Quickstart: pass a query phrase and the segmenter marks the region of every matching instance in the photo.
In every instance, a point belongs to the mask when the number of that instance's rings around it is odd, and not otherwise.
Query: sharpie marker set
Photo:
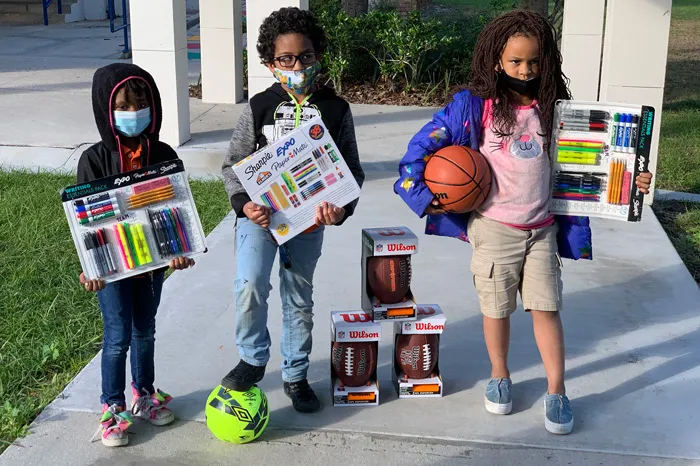
[[[66,188],[62,191],[62,202],[85,276],[89,279],[101,279],[110,282],[164,267],[176,256],[193,256],[206,252],[205,238],[192,196],[183,164],[179,159]]]
[[[647,170],[650,153],[655,112],[653,107],[622,104],[609,104],[600,102],[558,101],[556,107],[551,153],[553,162],[552,193],[549,210],[555,214],[592,216],[631,221],[641,221],[643,195],[636,186],[635,179],[642,172]]]

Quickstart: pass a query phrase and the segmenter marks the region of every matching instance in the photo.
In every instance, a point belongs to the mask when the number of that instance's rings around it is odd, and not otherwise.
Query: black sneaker
[[[292,400],[293,406],[297,411],[304,413],[311,413],[317,411],[321,408],[321,405],[313,390],[306,379],[302,380],[302,381],[290,383],[288,382],[284,382],[284,392]]]
[[[236,391],[245,392],[251,389],[253,385],[259,382],[263,379],[265,371],[265,366],[254,366],[242,360],[240,360],[237,366],[233,369],[222,379],[221,384],[225,389]]]

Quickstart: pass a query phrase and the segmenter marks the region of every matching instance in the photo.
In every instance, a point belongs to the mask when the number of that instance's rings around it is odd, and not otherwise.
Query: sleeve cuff
[[[245,216],[243,212],[243,208],[247,203],[251,201],[251,200],[247,193],[239,193],[232,195],[230,199],[231,205],[236,214],[239,219]]]

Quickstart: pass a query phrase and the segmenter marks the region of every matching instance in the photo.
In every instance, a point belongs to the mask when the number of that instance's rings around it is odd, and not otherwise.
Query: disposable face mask
[[[510,89],[518,94],[532,96],[536,96],[538,93],[541,81],[541,77],[537,77],[526,80],[522,80],[511,76],[506,73],[505,70],[501,70],[499,74],[500,78],[506,85]]]
[[[147,127],[151,124],[151,111],[150,107],[148,107],[134,112],[130,111],[113,111],[114,121],[114,125],[117,131],[127,137],[136,137],[143,133]]]
[[[274,75],[277,81],[288,88],[292,92],[303,95],[308,94],[312,87],[321,69],[321,65],[319,61],[302,70],[296,71],[281,70],[277,68],[274,68]]]

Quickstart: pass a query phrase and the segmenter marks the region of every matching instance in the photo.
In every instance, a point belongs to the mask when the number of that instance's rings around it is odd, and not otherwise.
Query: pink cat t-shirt
[[[519,229],[529,229],[542,228],[551,224],[554,219],[548,210],[550,187],[551,166],[548,155],[544,149],[544,140],[536,101],[528,106],[518,107],[516,111],[516,122],[510,135],[501,136],[494,131],[492,124],[492,101],[488,99],[485,103],[482,124],[483,128],[480,152],[487,158],[492,170],[492,184],[488,199],[476,210],[483,216]]]

